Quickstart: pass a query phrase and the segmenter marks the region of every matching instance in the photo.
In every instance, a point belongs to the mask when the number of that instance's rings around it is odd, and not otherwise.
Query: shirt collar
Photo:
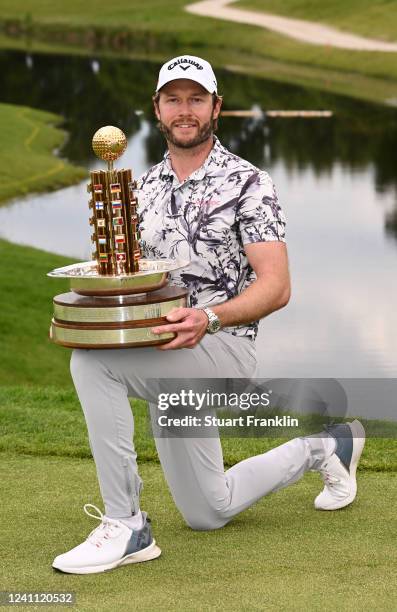
[[[218,138],[214,135],[214,144],[210,152],[201,167],[192,173],[189,177],[190,180],[202,180],[207,175],[219,174],[219,170],[223,166],[222,161],[225,151]],[[163,177],[174,176],[176,177],[175,173],[172,168],[171,163],[169,150],[167,150],[164,155],[160,175]]]

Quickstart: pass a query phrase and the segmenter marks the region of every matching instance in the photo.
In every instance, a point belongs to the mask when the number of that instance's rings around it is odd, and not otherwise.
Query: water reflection
[[[395,109],[361,103],[345,98],[281,83],[259,80],[252,77],[218,71],[220,92],[224,93],[224,109],[249,108],[256,104],[263,109],[331,109],[336,115],[331,119],[290,119],[243,120],[224,118],[221,122],[220,135],[227,146],[260,167],[272,165],[280,160],[292,171],[313,168],[318,176],[330,172],[337,161],[352,171],[373,166],[375,170],[375,189],[382,194],[390,190],[397,194],[397,113]],[[100,125],[115,124],[131,135],[140,128],[140,119],[133,110],[142,109],[147,120],[153,119],[151,99],[159,68],[151,62],[87,58],[75,56],[37,55],[2,51],[0,55],[0,66],[3,82],[0,101],[23,104],[63,114],[70,137],[63,151],[66,157],[80,163],[88,163],[92,158],[90,143],[92,135]],[[157,163],[164,149],[162,137],[153,128],[147,142],[147,155],[149,163]],[[387,219],[388,230],[397,237],[395,215]]]
[[[368,377],[397,376],[397,330],[396,319],[397,287],[393,286],[397,248],[397,114],[395,110],[377,107],[294,87],[220,72],[220,89],[225,95],[225,108],[249,108],[256,104],[265,109],[331,109],[335,114],[332,119],[272,119],[256,120],[222,118],[218,135],[223,143],[238,154],[270,172],[275,182],[288,219],[288,243],[294,294],[288,307],[262,322],[257,344],[259,353],[259,375],[265,377]],[[125,130],[129,138],[128,149],[122,161],[138,175],[161,158],[166,146],[152,119],[151,96],[159,67],[149,63],[34,55],[28,67],[25,55],[18,53],[0,53],[0,67],[6,83],[0,95],[3,101],[25,104],[63,114],[70,137],[62,152],[68,157],[91,168],[102,164],[92,156],[90,144],[92,135],[101,125],[114,124]],[[85,183],[50,194],[24,199],[0,209],[0,234],[13,241],[27,243],[79,259],[88,259],[90,251],[87,200]]]
[[[26,244],[52,252],[72,257],[71,261],[91,259],[91,244],[90,237],[92,230],[88,223],[89,215],[87,189],[88,172],[87,179],[78,184],[46,194],[33,195],[8,204],[0,208],[0,236],[4,237],[13,242]],[[148,167],[147,160],[143,154],[145,139],[149,131],[149,126],[148,122],[142,122],[141,128],[128,141],[128,145],[123,157],[123,165],[134,169],[135,176],[141,175]],[[90,170],[103,169],[105,164],[95,157],[89,165]]]

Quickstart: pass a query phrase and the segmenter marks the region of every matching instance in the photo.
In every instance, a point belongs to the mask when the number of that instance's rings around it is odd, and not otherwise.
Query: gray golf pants
[[[151,378],[252,378],[256,368],[255,344],[250,340],[221,331],[214,335],[206,335],[194,349],[159,351],[153,348],[95,350],[75,349],[72,354],[71,371],[76,390],[86,419],[90,445],[96,466],[99,484],[107,516],[114,518],[128,517],[139,510],[139,498],[142,482],[138,474],[137,457],[133,444],[134,426],[133,414],[128,397],[148,399],[152,418],[159,412],[146,379]],[[165,477],[176,505],[190,528],[202,530],[221,528],[234,516],[250,506],[262,497],[297,481],[309,469],[315,469],[330,452],[329,436],[295,438],[265,453],[243,460],[225,472],[219,436],[201,438],[159,437],[154,439]]]

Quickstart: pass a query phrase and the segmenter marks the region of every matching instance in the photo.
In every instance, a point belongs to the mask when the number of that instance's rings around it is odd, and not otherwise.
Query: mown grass
[[[55,556],[82,542],[99,523],[83,513],[82,505],[91,502],[103,510],[92,460],[55,457],[3,456],[0,466],[0,476],[3,485],[2,506],[3,542],[2,561],[2,589],[20,591],[75,592],[77,611],[108,611],[113,609],[184,611],[320,611],[393,610],[397,601],[395,541],[395,508],[397,501],[396,476],[391,474],[359,473],[359,495],[352,506],[337,512],[315,512],[312,501],[322,487],[319,475],[309,473],[297,484],[265,498],[238,516],[222,529],[210,532],[192,531],[187,527],[172,501],[160,467],[149,463],[141,465],[140,472],[145,484],[142,496],[142,506],[152,518],[154,535],[162,550],[162,556],[153,562],[126,566],[105,574],[79,575],[63,574],[52,569],[51,564]],[[22,606],[22,610],[38,609],[37,606]]]
[[[78,49],[82,52],[148,57],[159,62],[178,53],[192,53],[204,56],[212,61],[215,67],[230,67],[260,76],[295,83],[374,101],[383,102],[397,97],[397,64],[395,54],[359,52],[303,44],[262,28],[196,16],[183,11],[187,0],[173,0],[165,4],[159,0],[152,0],[142,3],[137,0],[118,0],[107,4],[94,0],[88,4],[78,0],[72,0],[66,5],[59,0],[24,1],[22,13],[20,7],[9,0],[0,0],[1,29],[0,45],[29,49],[56,50]]]
[[[83,169],[72,165],[54,154],[54,149],[59,148],[65,138],[65,133],[56,127],[63,119],[51,113],[32,109],[27,107],[4,104],[0,104],[0,130],[2,137],[2,144],[0,150],[0,202],[35,191],[41,191],[58,188],[73,183],[82,178],[86,173]]]
[[[19,246],[0,239],[0,255],[2,263],[0,267],[0,343],[2,347],[2,354],[0,372],[0,385],[11,384],[38,385],[42,386],[53,385],[60,387],[70,386],[69,363],[70,350],[52,344],[47,337],[53,312],[52,300],[54,296],[69,290],[69,283],[61,279],[51,279],[45,275],[53,268],[72,263],[70,259],[28,247]]]
[[[351,0],[347,2],[343,0],[304,0],[239,0],[233,5],[237,8],[246,8],[294,18],[310,20],[324,23],[368,37],[393,42],[397,41],[397,15],[396,4],[394,0]]]
[[[60,390],[53,387],[27,388],[23,386],[13,387],[1,386],[0,391],[0,452],[10,454],[27,454],[37,456],[52,456],[86,458],[91,457],[84,417],[77,397],[73,389]],[[396,427],[386,437],[369,437],[360,464],[360,470],[367,471],[397,472],[397,452]],[[221,433],[225,465],[230,466],[250,456],[260,454],[286,441],[287,437],[230,437],[230,433],[226,429]],[[158,462],[153,438],[150,429],[146,403],[136,399],[131,401],[135,424],[135,436],[134,441],[140,462]],[[370,436],[376,434],[370,424],[363,421]],[[321,425],[308,431],[304,433],[314,433],[322,429]],[[291,431],[289,438],[303,433]]]

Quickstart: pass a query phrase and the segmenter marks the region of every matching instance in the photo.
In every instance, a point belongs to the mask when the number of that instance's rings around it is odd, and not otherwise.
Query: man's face
[[[187,79],[178,79],[167,84],[161,89],[158,104],[155,104],[155,113],[160,123],[159,127],[168,141],[180,148],[192,148],[206,141],[212,135],[214,119],[218,117],[222,101],[217,101],[214,108],[212,95],[199,84]]]

